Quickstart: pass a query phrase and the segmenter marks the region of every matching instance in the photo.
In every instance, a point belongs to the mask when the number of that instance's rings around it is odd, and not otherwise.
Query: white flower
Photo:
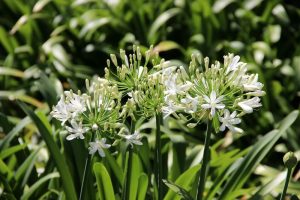
[[[173,74],[164,81],[164,86],[165,84],[166,89],[164,93],[165,94],[168,96],[173,96],[178,94],[182,94],[184,93],[191,88],[193,84],[192,83],[188,81],[184,84],[177,83],[178,74]]]
[[[84,113],[82,112],[86,111],[86,106],[85,101],[87,100],[83,97],[79,95],[69,92],[65,92],[66,98],[69,102],[67,105],[68,109],[73,115],[73,117],[75,117],[80,113]]]
[[[197,110],[197,108],[199,104],[199,98],[198,96],[194,97],[192,97],[188,94],[186,97],[186,98],[181,99],[181,102],[184,106],[184,111],[188,113],[195,113]]]
[[[263,104],[260,103],[260,98],[258,97],[254,97],[252,98],[238,103],[238,107],[239,105],[243,110],[246,113],[251,113],[253,112],[253,108],[259,107]]]
[[[228,65],[226,69],[226,73],[224,74],[227,74],[232,71],[236,71],[238,69],[240,62],[239,63],[240,57],[238,56],[234,56],[231,61]]]
[[[237,113],[236,111],[230,114],[229,110],[226,109],[225,108],[223,117],[219,117],[219,121],[223,124],[220,127],[220,131],[224,131],[226,126],[228,129],[234,133],[242,133],[243,131],[243,130],[237,127],[233,126],[234,125],[239,124],[241,121],[242,120],[236,117]]]
[[[140,141],[142,137],[137,130],[136,132],[135,130],[134,134],[128,135],[118,134],[126,140],[126,143],[131,145],[132,146],[134,145],[132,144],[138,145],[142,145],[142,142]]]
[[[107,149],[111,147],[111,145],[110,144],[106,144],[106,138],[102,138],[101,140],[96,139],[95,142],[89,142],[90,147],[88,148],[89,150],[89,154],[94,154],[97,150],[98,152],[101,157],[105,157],[105,154],[103,149]]]
[[[245,91],[252,91],[261,90],[263,86],[263,84],[259,82],[258,81],[258,74],[253,74],[249,76],[248,75],[246,79],[244,79],[245,82],[243,83],[243,87]]]
[[[83,134],[87,132],[90,129],[86,127],[84,127],[82,126],[82,122],[77,123],[75,120],[72,120],[71,123],[72,127],[66,126],[67,131],[71,134],[66,137],[67,140],[72,140],[76,138],[84,139],[84,135]]]
[[[224,97],[223,95],[217,98],[216,96],[216,92],[214,91],[212,91],[210,95],[210,97],[209,97],[206,95],[203,96],[205,101],[206,101],[206,104],[202,104],[201,107],[204,109],[210,109],[211,111],[210,113],[212,117],[215,115],[216,109],[224,109],[225,107],[225,105],[220,102],[222,101]]]
[[[166,118],[170,115],[179,110],[183,108],[177,105],[172,101],[171,100],[165,99],[165,101],[166,105],[162,106],[162,112],[164,116],[163,118],[165,119]]]
[[[61,124],[64,125],[66,121],[72,117],[72,116],[66,104],[63,96],[61,96],[61,98],[55,107],[53,107],[53,111],[50,113],[53,117],[62,122]]]

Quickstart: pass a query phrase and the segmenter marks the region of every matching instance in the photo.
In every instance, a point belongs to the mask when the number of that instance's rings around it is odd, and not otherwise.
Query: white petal
[[[213,106],[211,109],[211,113],[210,111],[212,118],[215,114],[215,108]]]
[[[211,102],[210,98],[206,95],[203,96],[206,102],[209,103]]]
[[[216,92],[214,91],[212,91],[210,95],[210,100],[211,102],[215,102],[216,98]]]
[[[98,152],[101,157],[105,157],[105,153],[104,153],[103,149],[99,148],[98,147]]]
[[[225,124],[223,123],[220,127],[220,131],[224,131],[225,129]]]
[[[70,141],[71,140],[75,139],[76,137],[76,135],[75,134],[71,134],[67,136],[66,139]]]
[[[232,118],[234,119],[230,119],[229,122],[231,124],[237,124],[241,123],[241,119],[237,118]]]
[[[202,104],[201,107],[205,109],[207,109],[211,108],[211,105],[209,104]]]
[[[242,108],[245,113],[252,113],[253,112],[253,108],[241,102],[237,104]]]
[[[225,107],[225,105],[223,104],[217,104],[215,107],[218,109],[224,109]]]
[[[223,95],[219,97],[215,100],[215,103],[219,103],[220,102],[224,99],[224,95]]]

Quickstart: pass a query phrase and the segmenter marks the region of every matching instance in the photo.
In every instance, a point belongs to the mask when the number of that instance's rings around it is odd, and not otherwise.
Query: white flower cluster
[[[246,64],[240,61],[240,57],[232,54],[225,56],[222,64],[217,61],[210,65],[209,59],[205,57],[203,65],[198,57],[193,55],[188,70],[181,66],[177,67],[167,61],[159,59],[158,55],[154,53],[152,47],[143,56],[139,47],[133,46],[133,53],[127,56],[124,50],[120,51],[121,62],[118,62],[117,56],[112,54],[107,62],[108,66],[105,70],[105,78],[98,78],[91,82],[86,81],[87,92],[75,94],[71,91],[65,92],[51,113],[53,117],[60,121],[68,132],[67,140],[72,140],[76,138],[84,139],[86,134],[96,135],[95,140],[90,143],[89,150],[91,154],[98,152],[101,157],[105,156],[105,150],[122,140],[128,145],[141,145],[141,136],[136,130],[132,135],[124,123],[130,123],[138,118],[146,118],[161,114],[166,118],[172,116],[195,120],[197,123],[188,123],[187,127],[193,127],[201,121],[212,120],[215,131],[223,131],[227,128],[233,132],[243,132],[240,128],[236,127],[241,121],[240,117],[245,114],[251,113],[257,108],[261,106],[260,97],[264,95],[263,84],[258,81],[258,74],[248,74]]]
[[[176,94],[172,99],[172,101],[168,100],[168,102],[172,102],[172,105],[166,105],[165,110],[179,111],[173,108],[182,108],[182,111],[190,115],[191,117],[199,122],[206,119],[213,120],[214,127],[216,131],[224,131],[226,127],[233,132],[242,132],[242,129],[235,126],[241,122],[240,117],[247,113],[252,113],[254,109],[261,106],[260,99],[265,93],[262,89],[263,85],[262,83],[258,82],[258,74],[248,74],[247,71],[246,63],[240,62],[240,57],[230,54],[224,57],[224,63],[222,64],[217,61],[209,67],[209,62],[208,58],[204,58],[204,66],[198,67],[197,59],[193,55],[189,68],[188,73],[182,68],[168,77],[176,76],[180,72],[182,75],[184,81],[180,81],[178,85],[178,80],[169,78],[165,82],[167,92],[169,88],[177,88],[172,90],[172,94]],[[192,127],[197,124],[191,123],[187,126]]]
[[[112,84],[108,80],[101,78],[96,78],[93,82],[86,81],[87,93],[83,93],[79,92],[76,94],[71,91],[66,91],[59,101],[57,105],[53,107],[51,114],[52,116],[61,122],[61,124],[68,132],[67,140],[80,139],[85,139],[86,134],[92,134],[91,138],[95,138],[95,141],[89,142],[89,150],[90,154],[98,152],[101,157],[105,157],[104,149],[110,148],[112,145],[106,142],[111,141],[124,139],[129,144],[140,144],[139,142],[140,136],[136,134],[130,135],[128,132],[127,135],[118,135],[116,131],[125,126],[125,125],[119,123],[120,115],[119,111],[121,107],[120,100],[121,98],[117,86]]]
[[[171,115],[178,117],[177,113],[185,113],[198,122],[187,126],[192,127],[202,120],[213,120],[214,127],[216,131],[224,131],[226,127],[233,132],[242,132],[241,129],[235,126],[241,122],[240,117],[245,114],[252,113],[254,109],[261,106],[260,99],[265,93],[262,89],[264,85],[258,81],[258,74],[249,74],[247,71],[246,63],[240,62],[240,57],[232,54],[225,56],[223,65],[217,61],[213,64],[209,65],[209,59],[205,58],[202,65],[198,56],[193,55],[188,70],[181,66],[179,67],[171,65],[170,62],[158,59],[157,55],[152,52],[152,48],[145,53],[145,64],[141,66],[142,56],[139,48],[134,46],[132,54],[127,57],[124,50],[119,51],[122,62],[119,66],[115,55],[111,55],[111,60],[114,64],[117,70],[117,74],[112,73],[113,70],[106,69],[106,78],[112,81],[118,85],[119,89],[123,91],[123,96],[127,96],[127,102],[123,109],[123,115],[129,115],[134,119],[134,112],[144,117],[149,117],[153,116],[159,112],[163,114],[165,118]],[[152,59],[152,66],[149,67],[151,55],[156,55],[155,59]]]

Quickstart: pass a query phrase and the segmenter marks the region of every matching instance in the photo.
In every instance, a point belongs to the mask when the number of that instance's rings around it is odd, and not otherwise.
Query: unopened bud
[[[93,124],[92,126],[92,130],[95,131],[97,131],[99,127],[98,126],[97,124]]]
[[[294,168],[297,164],[298,161],[296,156],[295,156],[293,152],[289,152],[285,154],[283,158],[284,165],[289,169],[290,169]]]

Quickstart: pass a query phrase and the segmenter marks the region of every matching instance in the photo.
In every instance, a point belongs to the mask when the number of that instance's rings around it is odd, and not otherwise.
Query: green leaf
[[[102,163],[97,162],[97,163],[94,164],[93,169],[94,173],[95,173],[97,185],[98,191],[99,196],[100,200],[115,200],[114,192],[111,180],[109,175],[105,167]]]
[[[1,159],[5,159],[7,157],[19,151],[24,149],[27,145],[28,144],[19,144],[21,145],[17,145],[4,150],[0,152],[0,157]]]
[[[279,123],[279,128],[270,132],[262,138],[254,145],[252,149],[245,157],[237,169],[229,179],[224,187],[223,191],[221,193],[219,198],[220,200],[225,199],[233,199],[236,197],[232,196],[232,192],[237,190],[241,188],[255,168],[267,154],[271,149],[277,141],[293,123],[298,117],[299,111],[296,110],[291,113]]]
[[[45,99],[48,103],[49,107],[52,108],[57,102],[57,94],[52,82],[51,81],[44,73],[41,73],[41,77],[39,81],[39,85],[38,86]]]
[[[113,172],[117,179],[120,185],[124,184],[123,183],[124,173],[122,169],[118,164],[115,159],[110,153],[111,152],[105,151],[105,157],[104,159],[108,161],[109,165],[109,166]]]
[[[153,44],[154,43],[156,42],[157,34],[157,32],[160,28],[161,27],[167,23],[167,21],[181,12],[181,9],[177,8],[172,8],[160,14],[156,19],[151,26],[148,34],[148,38],[149,42]]]
[[[177,194],[181,196],[184,200],[193,200],[193,199],[189,193],[183,188],[167,180],[163,180],[164,183],[173,191]]]
[[[4,163],[2,159],[0,159],[0,175],[4,175],[3,176],[5,175],[7,177],[6,180],[10,181],[11,179],[14,175],[13,171]]]
[[[14,50],[13,51],[13,47],[10,41],[11,41],[9,36],[6,31],[1,25],[0,28],[0,42],[3,46],[7,52],[12,54]]]
[[[192,183],[193,185],[196,176],[200,168],[200,165],[197,165],[189,169],[179,176],[175,182],[175,184],[188,191],[192,188]],[[165,200],[175,200],[180,199],[173,190],[169,190],[166,195],[164,199]]]
[[[21,200],[26,200],[30,198],[31,196],[42,184],[50,179],[52,179],[60,177],[58,172],[54,172],[52,173],[51,173],[43,177],[33,184],[29,189],[25,191],[23,195],[21,196]]]
[[[8,148],[11,141],[23,128],[31,122],[31,119],[29,117],[25,117],[25,118],[18,122],[18,123],[5,137],[1,142],[0,145],[0,149],[1,151],[6,148]]]
[[[275,190],[276,187],[278,186],[286,179],[287,171],[281,173],[280,174],[262,187],[255,193],[253,197],[250,198],[250,200],[258,200],[262,198],[264,196]]]
[[[59,172],[62,180],[62,182],[66,196],[66,198],[72,200],[76,200],[77,198],[76,191],[74,187],[73,181],[65,159],[61,153],[50,132],[49,127],[51,127],[48,121],[44,120],[48,118],[44,117],[42,119],[36,115],[33,111],[28,108],[27,105],[21,102],[17,102],[27,115],[31,116],[30,117],[37,127],[47,146]]]
[[[141,174],[141,163],[139,158],[134,152],[132,155],[132,165],[131,163],[132,168],[128,170],[131,170],[131,178],[130,183],[129,200],[136,200],[138,187],[140,174]]]
[[[163,41],[161,42],[154,47],[154,51],[157,52],[162,52],[171,50],[176,49],[182,50],[182,47],[177,43],[173,41]]]
[[[36,99],[32,97],[25,94],[24,95],[24,91],[20,90],[18,91],[0,91],[0,98],[5,98],[11,100],[20,100],[35,106],[41,108],[39,107],[43,107],[43,103]]]
[[[142,173],[139,178],[138,183],[138,187],[137,192],[138,190],[137,197],[136,199],[139,200],[144,200],[146,196],[148,185],[148,176],[144,173]]]
[[[25,77],[24,76],[24,72],[19,70],[6,67],[0,67],[0,75],[4,75],[13,76],[21,78]]]

